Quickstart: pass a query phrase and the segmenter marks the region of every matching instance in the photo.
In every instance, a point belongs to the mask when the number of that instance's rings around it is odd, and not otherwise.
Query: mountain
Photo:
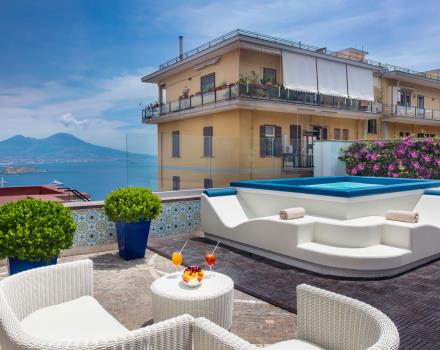
[[[42,139],[38,139],[21,135],[17,135],[5,140],[0,141],[0,163],[11,163],[15,164],[24,163],[40,163],[71,162],[105,161],[114,160],[122,160],[127,158],[127,152],[88,143],[70,134],[64,133],[58,133]],[[155,158],[154,156],[129,153],[128,155],[130,159],[151,159]]]

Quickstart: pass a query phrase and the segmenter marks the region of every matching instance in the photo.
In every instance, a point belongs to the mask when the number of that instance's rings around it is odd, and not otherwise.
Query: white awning
[[[371,70],[354,66],[347,65],[348,87],[349,97],[352,98],[364,100],[373,101],[374,99],[373,77],[373,73]]]
[[[317,60],[318,74],[318,89],[320,93],[325,94],[337,96],[348,97],[347,90],[347,81],[346,64],[317,58],[319,59]]]
[[[317,93],[317,81],[316,62],[316,58],[309,56],[284,51],[282,52],[283,70],[283,83],[285,87],[294,90],[298,90]]]

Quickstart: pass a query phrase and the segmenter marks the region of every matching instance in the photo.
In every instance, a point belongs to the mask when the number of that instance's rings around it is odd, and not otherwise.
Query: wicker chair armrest
[[[77,341],[58,341],[42,339],[28,336],[20,332],[14,340],[9,344],[15,344],[10,349],[19,350],[122,350],[120,349],[129,350],[150,349],[159,350],[192,350],[192,330],[194,319],[188,315],[182,315],[175,318],[132,331],[128,331],[122,335],[111,338],[94,339]]]
[[[311,342],[325,348],[347,350],[355,349],[384,350],[397,350],[399,346],[399,336],[396,326],[385,314],[373,307],[361,301],[328,291],[303,284],[297,287],[298,309],[297,317],[298,327],[298,338]]]
[[[193,327],[194,350],[204,350],[208,349],[213,350],[255,350],[259,348],[249,343],[205,318],[196,318]]]

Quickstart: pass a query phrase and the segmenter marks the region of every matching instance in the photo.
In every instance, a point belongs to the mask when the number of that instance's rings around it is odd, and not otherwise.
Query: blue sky
[[[338,50],[347,47],[365,48],[370,58],[419,70],[440,68],[440,1],[346,1],[342,0],[310,1],[206,1],[74,0],[0,0],[0,140],[18,134],[37,137],[44,137],[56,132],[69,132],[91,142],[124,149],[126,133],[131,139],[130,145],[141,144],[153,150],[155,128],[140,124],[140,105],[157,100],[155,87],[140,82],[140,77],[156,69],[159,64],[178,54],[177,35],[185,35],[184,47],[189,49],[237,27]]]

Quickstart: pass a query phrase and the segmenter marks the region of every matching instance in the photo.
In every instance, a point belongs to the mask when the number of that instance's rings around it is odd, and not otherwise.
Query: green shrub
[[[155,218],[160,215],[161,207],[161,202],[160,198],[147,188],[139,187],[130,187],[126,188],[120,188],[110,193],[105,200],[105,204],[104,205],[106,214],[111,221],[118,222],[116,221],[131,223],[141,221],[147,221]]]
[[[43,201],[32,199],[26,199],[15,202],[6,204],[0,207],[0,258],[5,258],[9,257],[24,260],[37,261],[42,260],[49,261],[51,258],[59,255],[61,250],[70,248],[73,244],[73,238],[76,227],[71,210],[59,203],[48,201]]]

